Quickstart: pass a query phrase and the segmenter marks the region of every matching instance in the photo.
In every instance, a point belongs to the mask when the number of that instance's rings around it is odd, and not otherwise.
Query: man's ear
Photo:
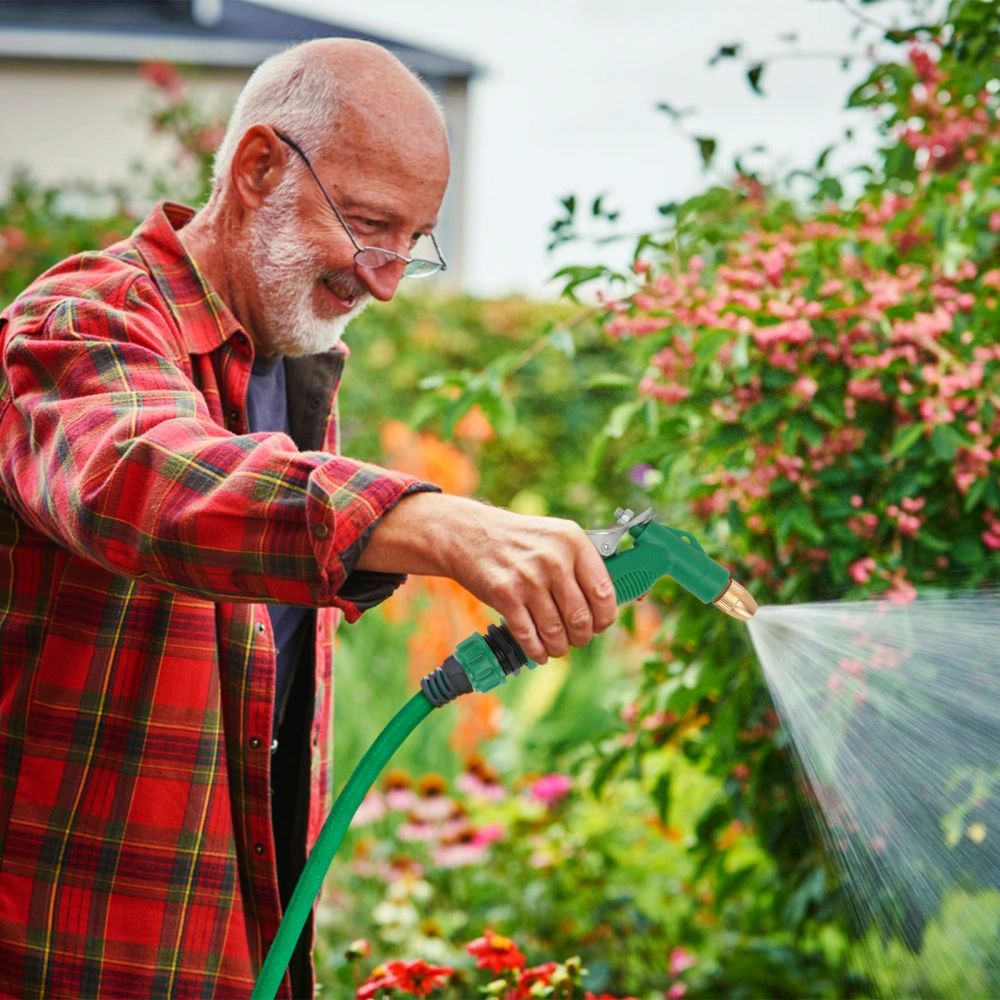
[[[258,124],[248,129],[240,139],[232,160],[230,177],[233,188],[243,205],[248,208],[257,208],[272,189],[280,182],[287,164],[287,150],[272,128],[266,125]]]

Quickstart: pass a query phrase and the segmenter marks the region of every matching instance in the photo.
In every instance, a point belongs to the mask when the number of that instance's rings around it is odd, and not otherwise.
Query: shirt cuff
[[[413,482],[385,507],[381,514],[364,529],[353,543],[339,555],[347,577],[330,603],[344,611],[346,620],[351,623],[359,619],[361,614],[387,599],[407,580],[407,575],[356,569],[356,565],[381,518],[392,509],[400,500],[409,495],[422,492],[442,492],[438,486],[424,482]]]

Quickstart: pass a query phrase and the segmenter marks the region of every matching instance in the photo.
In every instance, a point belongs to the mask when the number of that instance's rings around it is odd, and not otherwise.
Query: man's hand
[[[521,515],[464,498],[434,493],[416,493],[404,498],[379,521],[357,567],[376,571],[449,576],[500,613],[527,655],[538,663],[566,654],[570,646],[583,646],[615,620],[617,608],[613,584],[599,554],[581,527],[569,520]]]

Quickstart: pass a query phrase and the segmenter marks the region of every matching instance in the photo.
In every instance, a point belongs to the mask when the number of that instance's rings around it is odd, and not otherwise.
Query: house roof
[[[10,0],[0,1],[0,58],[45,58],[136,63],[151,58],[198,65],[254,67],[266,57],[292,44],[321,37],[344,37],[372,41],[385,46],[416,72],[429,77],[471,77],[478,67],[460,58],[244,0]]]

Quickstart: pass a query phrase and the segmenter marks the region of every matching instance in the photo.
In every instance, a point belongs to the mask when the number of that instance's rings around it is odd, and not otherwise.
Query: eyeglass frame
[[[308,157],[296,141],[274,128],[275,135],[300,156],[320,189],[327,203],[334,213],[356,249],[354,260],[358,266],[373,270],[388,265],[394,259],[402,260],[404,264],[403,276],[414,278],[428,277],[433,274],[446,271],[448,266],[432,231],[429,235],[439,259],[437,262],[417,257],[412,258],[384,248],[372,246],[362,246],[357,240],[326,190],[314,169]],[[358,258],[369,250],[386,255],[388,259],[379,264],[366,264]],[[429,270],[407,273],[407,268],[413,263],[430,266]]]

